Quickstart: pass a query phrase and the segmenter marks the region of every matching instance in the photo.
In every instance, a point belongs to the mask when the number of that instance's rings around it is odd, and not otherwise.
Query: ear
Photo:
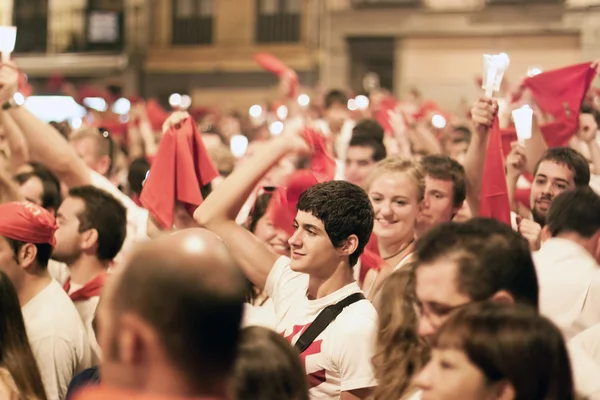
[[[357,236],[353,234],[349,236],[338,250],[339,251],[341,256],[349,256],[355,252],[359,244],[359,241]]]
[[[37,248],[34,244],[26,243],[20,249],[17,255],[17,259],[19,264],[22,268],[27,268],[34,264],[36,260],[37,254]]]
[[[88,250],[97,245],[98,239],[98,231],[95,229],[90,229],[86,231],[84,231],[81,235],[81,248],[85,250]]]
[[[127,364],[132,365],[138,364],[142,362],[147,362],[156,348],[157,343],[156,336],[150,326],[138,316],[132,313],[124,313],[120,319],[121,325],[118,332],[119,348],[119,354],[120,360]]]
[[[515,390],[513,386],[509,381],[503,380],[496,384],[497,386],[495,390],[495,399],[500,400],[513,400],[516,398],[516,394]]]
[[[490,298],[490,301],[498,303],[509,304],[513,304],[516,302],[511,294],[504,290],[501,290],[497,292]]]

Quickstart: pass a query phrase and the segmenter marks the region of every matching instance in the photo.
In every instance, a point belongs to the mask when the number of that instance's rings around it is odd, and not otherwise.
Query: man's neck
[[[80,285],[84,285],[108,270],[109,262],[99,260],[94,256],[90,256],[83,254],[76,260],[68,265],[71,282]]]
[[[308,298],[311,300],[319,299],[327,296],[341,289],[354,281],[352,269],[345,260],[344,262],[340,262],[332,275],[328,277],[320,277],[312,274],[309,279],[308,294]]]
[[[51,283],[52,279],[48,271],[44,270],[33,274],[26,273],[18,286],[18,296],[21,307],[23,307],[47,287]]]

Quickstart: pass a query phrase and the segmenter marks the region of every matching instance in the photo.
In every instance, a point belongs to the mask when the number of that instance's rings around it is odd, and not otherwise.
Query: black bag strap
[[[362,293],[355,293],[348,296],[339,302],[329,306],[322,310],[317,317],[302,334],[295,344],[295,348],[302,354],[310,345],[337,317],[346,307],[358,301],[366,299]]]

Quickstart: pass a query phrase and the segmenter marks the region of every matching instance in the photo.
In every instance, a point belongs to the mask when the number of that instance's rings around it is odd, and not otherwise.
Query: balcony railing
[[[269,15],[257,14],[256,32],[256,41],[259,43],[295,43],[300,41],[301,15],[299,14],[285,13],[279,13],[275,14]]]
[[[141,7],[129,7],[118,12],[81,9],[42,10],[24,15],[13,15],[13,21],[17,28],[17,40],[14,53],[75,53],[88,52],[121,53],[127,51],[138,51],[145,46],[147,29],[147,12]]]

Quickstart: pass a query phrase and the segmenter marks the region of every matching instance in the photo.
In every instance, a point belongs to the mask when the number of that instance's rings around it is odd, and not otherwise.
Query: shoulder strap
[[[295,348],[302,354],[310,345],[337,317],[346,307],[358,301],[366,299],[362,293],[355,293],[348,296],[339,302],[329,306],[322,310],[317,317],[302,334],[295,344]]]

